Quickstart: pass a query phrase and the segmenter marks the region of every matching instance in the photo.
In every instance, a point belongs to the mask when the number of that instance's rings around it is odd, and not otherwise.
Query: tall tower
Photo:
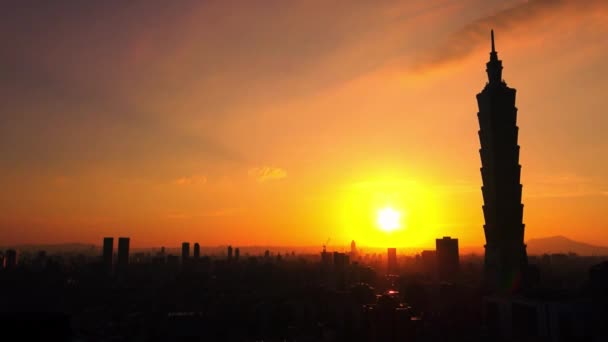
[[[200,246],[198,242],[196,242],[195,244],[194,242],[193,256],[195,259],[199,259],[200,257]]]
[[[130,238],[126,237],[119,237],[118,242],[118,251],[117,264],[117,268],[119,272],[125,272],[128,267],[129,261],[129,250]]]
[[[444,237],[441,239],[436,239],[436,260],[439,279],[446,280],[454,279],[458,275],[459,267],[459,256],[458,239],[454,239],[449,237]]]
[[[112,272],[113,266],[113,243],[114,239],[111,237],[104,237],[103,240],[103,262],[104,268],[106,273],[110,274]]]
[[[482,165],[481,172],[483,184],[482,189],[484,203],[483,210],[485,221],[484,229],[486,241],[484,278],[487,291],[504,294],[516,292],[523,286],[524,276],[527,269],[527,256],[524,241],[523,206],[521,201],[522,189],[520,182],[521,167],[519,161],[518,128],[516,124],[517,112],[515,105],[516,90],[508,87],[502,78],[502,61],[498,59],[492,30],[491,35],[492,48],[486,70],[489,81],[477,96],[479,125],[480,153]]]
[[[390,274],[395,274],[397,271],[397,261],[396,248],[388,248],[387,251],[387,273]]]
[[[187,263],[190,256],[190,244],[187,242],[183,242],[182,245],[182,264],[183,264]]]

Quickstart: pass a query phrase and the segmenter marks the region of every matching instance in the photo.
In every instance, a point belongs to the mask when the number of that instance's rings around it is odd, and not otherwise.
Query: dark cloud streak
[[[590,0],[586,1],[572,0],[531,0],[471,22],[449,36],[446,41],[437,48],[420,57],[419,61],[414,64],[414,71],[422,72],[432,68],[460,61],[468,57],[482,47],[489,49],[489,35],[490,29],[496,29],[498,35],[506,33],[520,27],[527,27],[544,16],[557,12],[563,11],[573,15],[585,14],[598,9],[607,9],[608,2],[601,0]]]

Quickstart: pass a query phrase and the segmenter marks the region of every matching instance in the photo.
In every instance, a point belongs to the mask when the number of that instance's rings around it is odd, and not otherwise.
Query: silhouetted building
[[[64,313],[46,312],[0,312],[0,330],[3,340],[34,341],[72,341],[73,337],[70,316]]]
[[[352,240],[351,243],[351,247],[350,256],[352,261],[354,261],[357,256],[357,249],[356,244],[354,240]]]
[[[553,342],[568,341],[599,341],[604,339],[592,337],[598,333],[594,329],[593,302],[586,298],[573,298],[545,293],[539,298],[519,296],[487,296],[483,298],[483,320],[491,338],[500,341],[549,341]]]
[[[519,289],[527,268],[527,256],[524,241],[523,206],[521,202],[522,188],[520,181],[521,166],[519,164],[518,128],[516,124],[517,112],[515,105],[516,90],[508,87],[502,78],[502,62],[498,59],[494,44],[493,30],[491,34],[492,49],[486,71],[489,81],[477,96],[479,125],[480,153],[482,165],[481,172],[483,184],[482,191],[484,201],[483,210],[485,221],[484,229],[486,241],[485,250],[485,285],[490,292],[501,293],[513,292]]]
[[[233,250],[232,246],[228,246],[227,249],[227,258],[228,260],[232,260],[233,254]]]
[[[190,244],[187,242],[183,242],[182,245],[182,253],[181,255],[183,264],[187,263],[188,260],[190,256]]]
[[[5,267],[7,270],[16,268],[18,262],[18,258],[17,251],[13,249],[10,249],[5,251]]]
[[[388,259],[387,268],[387,272],[390,273],[396,273],[397,271],[397,259],[396,248],[388,248],[387,251],[387,261]]]
[[[117,269],[121,271],[125,271],[127,269],[129,262],[129,247],[130,239],[126,237],[119,237],[118,242],[118,250],[117,265]]]
[[[168,256],[167,254],[167,261],[166,263],[169,269],[170,269],[173,271],[179,269],[180,258],[176,255],[169,254]]]
[[[437,268],[437,260],[436,251],[434,250],[425,250],[421,252],[421,259],[423,267],[425,271],[432,274],[436,274]]]
[[[453,239],[449,237],[444,237],[441,239],[436,239],[436,255],[438,275],[441,280],[445,280],[453,278],[458,273],[459,267],[459,258],[458,239]]]
[[[193,250],[193,257],[196,259],[200,258],[200,246],[198,242],[197,241],[194,245]]]
[[[103,259],[104,271],[107,273],[111,273],[113,269],[113,240],[115,240],[111,237],[105,237],[103,240]]]
[[[349,263],[349,257],[346,253],[334,252],[333,253],[333,263],[335,268],[338,269],[344,269]]]
[[[324,246],[322,251],[321,254],[321,261],[322,265],[327,266],[332,264],[332,255],[326,251],[326,247]]]
[[[235,248],[234,253],[234,257],[236,261],[238,261],[240,256],[240,250],[239,248]]]

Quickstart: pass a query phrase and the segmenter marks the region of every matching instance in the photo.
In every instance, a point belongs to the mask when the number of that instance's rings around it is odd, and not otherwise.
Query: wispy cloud
[[[248,174],[259,182],[267,182],[267,181],[283,179],[287,177],[287,173],[285,169],[277,167],[267,166],[261,167],[256,167],[249,169]]]
[[[608,11],[608,2],[601,0],[589,0],[585,1],[573,0],[530,0],[471,22],[452,34],[441,44],[435,49],[425,54],[414,66],[415,71],[424,71],[434,67],[450,64],[464,59],[475,53],[480,48],[486,46],[489,50],[489,33],[491,28],[497,30],[498,40],[501,33],[514,31],[518,29],[529,30],[532,24],[540,22],[554,15],[559,15],[559,24],[566,24],[577,21],[585,15]]]
[[[239,212],[239,208],[219,208],[221,209],[210,210],[206,210],[194,213],[189,212],[177,211],[171,211],[165,215],[165,219],[172,220],[187,220],[200,218],[213,217],[222,217],[231,216]]]
[[[202,185],[207,183],[207,177],[203,175],[191,175],[193,176],[182,177],[175,179],[173,183],[177,185]]]
[[[539,180],[530,182],[528,187],[524,187],[524,197],[535,198],[566,198],[579,197],[604,196],[607,194],[601,185],[591,178],[575,174],[558,174],[554,175],[549,175],[544,177]]]

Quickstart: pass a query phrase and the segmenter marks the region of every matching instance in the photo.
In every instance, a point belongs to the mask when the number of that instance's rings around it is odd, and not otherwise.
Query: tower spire
[[[495,48],[494,33],[493,28],[491,31],[491,46],[490,59],[488,63],[486,63],[486,70],[488,75],[488,79],[490,84],[500,84],[502,81],[502,62],[498,58]]]

